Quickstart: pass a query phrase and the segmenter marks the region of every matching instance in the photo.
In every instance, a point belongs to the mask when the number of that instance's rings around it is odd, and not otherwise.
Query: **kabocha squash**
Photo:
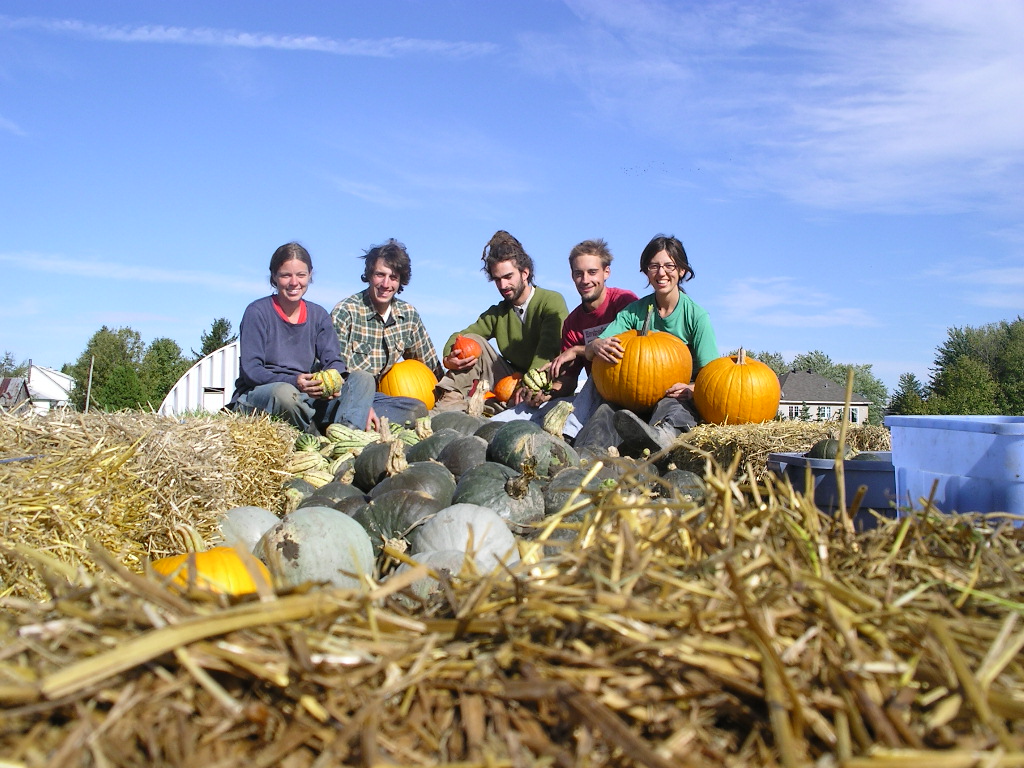
[[[343,513],[328,507],[304,507],[285,517],[262,537],[256,546],[255,553],[266,565],[276,585],[284,587],[295,587],[307,583],[326,583],[339,588],[358,588],[364,576],[374,573],[374,552],[369,536],[360,524]]]
[[[384,544],[391,540],[404,541],[410,530],[422,520],[448,506],[422,492],[408,489],[396,489],[380,495],[354,513],[352,518],[364,527],[370,538],[377,556]]]
[[[450,352],[463,359],[470,357],[480,357],[482,350],[478,342],[470,337],[460,335],[456,337]]]
[[[380,380],[378,389],[381,393],[392,396],[404,396],[418,399],[423,402],[428,410],[434,409],[435,401],[434,391],[437,385],[437,378],[427,365],[420,360],[408,359],[396,363]]]
[[[447,427],[434,431],[430,436],[407,448],[405,454],[407,459],[410,463],[435,459],[444,447],[450,442],[465,435],[463,432]]]
[[[683,341],[670,333],[649,330],[653,309],[652,305],[641,329],[628,331],[617,335],[624,349],[623,357],[614,365],[596,356],[592,364],[592,375],[598,392],[605,400],[640,414],[650,413],[672,384],[690,382],[692,371],[692,357],[689,349]]]
[[[457,577],[461,573],[466,557],[465,552],[454,550],[439,550],[419,553],[413,559],[417,564],[426,566],[440,577]],[[440,589],[439,579],[429,574],[411,583],[409,588],[420,600],[425,600]],[[409,570],[414,567],[407,563],[403,563],[393,572],[396,576]]]
[[[581,487],[583,481],[590,471],[590,467],[570,467],[560,471],[553,476],[543,491],[545,514],[551,515],[561,511],[577,489]],[[618,466],[604,465],[578,495],[576,501],[585,500],[615,487],[623,470]],[[565,522],[576,522],[582,519],[586,506],[565,517]]]
[[[544,496],[539,484],[528,479],[506,465],[495,462],[485,462],[467,471],[459,480],[452,503],[467,503],[485,507],[492,510],[505,520],[516,534],[526,534],[532,530],[529,524],[541,519],[545,512]]]
[[[367,445],[354,460],[354,473],[353,484],[364,491],[368,492],[385,477],[399,473],[408,467],[408,463],[405,453],[405,443],[396,440],[388,442]]]
[[[345,483],[333,481],[315,490],[298,504],[298,508],[313,506],[325,506],[340,509],[343,502],[351,498],[357,498],[364,501],[368,499],[360,488],[350,483]]]
[[[546,432],[538,425],[530,421],[519,420],[507,422],[494,433],[488,448],[488,460],[505,464],[518,472],[522,471],[525,464],[531,463],[538,477],[547,478],[566,467],[578,465],[580,461],[578,454],[562,439]]]
[[[443,429],[450,428],[467,435],[474,434],[487,420],[480,416],[476,416],[460,411],[446,411],[434,415],[431,419],[431,429],[436,432]]]
[[[741,347],[736,355],[719,358],[708,363],[699,371],[695,381],[693,397],[695,405],[704,422],[731,425],[771,421],[777,415],[781,391],[778,377],[770,367],[746,355],[745,350]]]
[[[520,560],[516,538],[499,515],[486,507],[461,502],[443,509],[410,533],[413,555],[434,551],[460,551],[470,555],[478,571],[483,574],[489,573],[502,563],[510,564]]]
[[[171,577],[170,584],[186,589],[197,589],[221,594],[234,595],[250,594],[257,591],[257,585],[250,570],[254,568],[267,587],[271,586],[271,575],[265,565],[251,555],[245,560],[234,547],[220,546],[205,551],[176,555],[159,559],[151,564],[152,570],[162,576]]]
[[[523,375],[517,372],[503,378],[498,381],[494,386],[492,390],[496,399],[503,404],[507,402],[512,396]]]
[[[397,474],[385,478],[368,493],[373,500],[382,494],[395,489],[406,488],[423,492],[447,505],[451,504],[456,485],[455,478],[447,468],[435,461],[412,462],[407,469]]]
[[[220,520],[219,526],[222,539],[227,546],[243,548],[248,552],[252,552],[255,545],[266,531],[278,523],[280,518],[272,512],[263,508],[254,506],[241,506],[227,511]]]
[[[671,498],[676,495],[686,501],[691,501],[698,504],[703,504],[706,497],[706,487],[703,479],[694,472],[677,468],[668,471],[662,475],[658,484],[659,496],[663,498]]]
[[[823,459],[835,459],[839,452],[840,442],[835,439],[828,438],[817,441],[805,454],[806,458]],[[847,459],[851,458],[856,452],[851,446],[846,444],[843,455]]]
[[[475,435],[460,435],[459,437],[451,441],[439,452],[436,460],[452,472],[457,481],[468,470],[486,461],[488,442],[482,438]]]

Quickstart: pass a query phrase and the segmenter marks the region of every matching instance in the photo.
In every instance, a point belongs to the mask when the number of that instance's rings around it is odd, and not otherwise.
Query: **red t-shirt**
[[[563,324],[561,352],[574,346],[585,345],[597,337],[614,319],[620,310],[638,298],[632,291],[606,286],[603,303],[594,311],[585,311],[581,303],[567,317]],[[581,357],[575,366],[576,374],[583,366]]]

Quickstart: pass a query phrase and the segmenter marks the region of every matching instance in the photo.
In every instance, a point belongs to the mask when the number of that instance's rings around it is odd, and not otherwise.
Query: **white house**
[[[782,420],[839,421],[845,409],[845,387],[837,383],[810,371],[790,371],[780,376],[781,395],[778,414]],[[849,416],[850,423],[857,424],[867,423],[871,401],[860,394],[852,393]]]

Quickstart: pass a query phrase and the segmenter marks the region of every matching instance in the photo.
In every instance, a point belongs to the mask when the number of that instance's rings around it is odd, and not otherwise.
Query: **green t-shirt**
[[[518,371],[524,373],[529,369],[543,366],[560,353],[562,325],[568,313],[565,301],[560,293],[534,286],[534,293],[528,304],[525,317],[522,322],[515,313],[510,302],[504,300],[490,307],[469,327],[452,335],[444,346],[443,356],[448,356],[457,335],[469,333],[475,333],[486,339],[494,339],[502,357]]]
[[[687,294],[681,292],[678,303],[669,317],[661,318],[655,306],[652,316],[651,329],[671,333],[686,343],[690,350],[693,360],[693,377],[706,364],[720,356],[715,335],[706,311],[692,300]],[[631,303],[621,310],[614,320],[601,334],[602,339],[630,330],[640,330],[647,316],[648,308],[654,306],[655,298],[652,294]]]

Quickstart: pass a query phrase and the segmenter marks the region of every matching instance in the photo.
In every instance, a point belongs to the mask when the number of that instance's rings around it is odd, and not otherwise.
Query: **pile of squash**
[[[323,439],[301,435],[287,463],[293,474],[284,482],[287,505],[282,517],[259,507],[241,507],[228,511],[221,520],[222,546],[210,553],[182,556],[153,564],[153,570],[176,585],[239,594],[257,591],[260,577],[276,588],[292,588],[309,583],[352,589],[419,563],[457,575],[467,569],[481,574],[519,561],[519,542],[536,534],[544,518],[558,512],[586,479],[588,492],[612,491],[623,469],[608,464],[588,480],[595,456],[581,456],[561,437],[530,421],[499,422],[453,410],[421,419],[414,429],[391,427],[386,436],[335,429]],[[698,503],[703,497],[703,481],[692,473],[675,470],[662,476],[657,492],[666,497],[677,493]],[[439,584],[430,577],[412,585],[415,592],[424,596]],[[559,530],[553,540],[574,535],[572,530]],[[331,480],[319,482],[328,471],[331,466]],[[317,484],[306,479],[313,470]],[[225,569],[238,578],[227,578]],[[579,521],[581,513],[567,521]]]

